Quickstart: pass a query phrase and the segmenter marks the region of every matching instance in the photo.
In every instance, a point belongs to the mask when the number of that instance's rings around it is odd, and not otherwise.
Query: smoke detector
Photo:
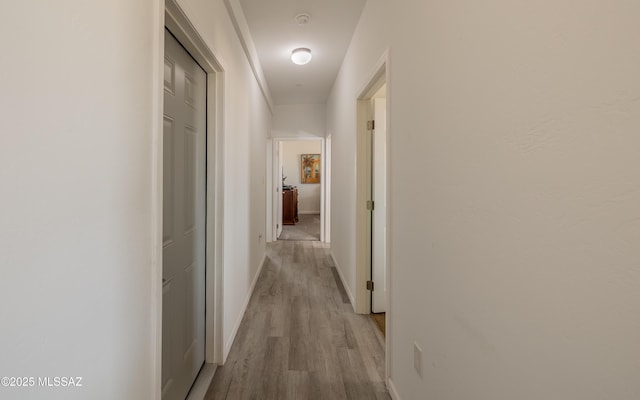
[[[306,13],[303,13],[296,15],[295,20],[296,21],[298,25],[305,25],[309,23],[311,18],[310,14]]]

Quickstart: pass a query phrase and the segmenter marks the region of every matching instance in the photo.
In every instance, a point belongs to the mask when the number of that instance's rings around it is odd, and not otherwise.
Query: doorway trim
[[[211,50],[176,0],[158,0],[158,18],[154,50],[156,64],[153,71],[154,85],[154,108],[152,160],[152,199],[151,210],[153,243],[151,287],[154,307],[151,311],[152,330],[150,348],[154,369],[151,381],[154,398],[161,399],[162,345],[162,260],[163,172],[163,128],[164,64],[164,31],[166,27],[204,70],[207,76],[207,118],[206,139],[207,143],[206,192],[206,234],[205,267],[206,274],[205,305],[205,363],[193,386],[188,399],[203,398],[218,364],[222,364],[222,298],[224,203],[224,160],[223,156],[224,130],[225,68],[221,59]]]
[[[392,234],[390,194],[392,190],[390,176],[391,156],[390,158],[391,118],[390,111],[391,105],[390,96],[392,92],[390,74],[390,51],[386,50],[368,76],[356,100],[357,104],[356,115],[356,213],[356,275],[355,312],[361,314],[371,314],[371,293],[367,288],[367,281],[371,280],[371,217],[370,212],[367,208],[367,201],[371,199],[371,142],[366,122],[370,119],[370,102],[375,93],[385,84],[387,85],[386,117],[386,151],[387,157],[386,180],[386,203],[387,207],[386,222],[387,233],[385,238],[386,256],[386,280],[388,287],[386,299],[387,303],[387,319],[394,312],[391,300],[391,240]],[[392,332],[391,324],[387,321],[385,337],[385,360],[386,382],[390,375],[390,345]]]

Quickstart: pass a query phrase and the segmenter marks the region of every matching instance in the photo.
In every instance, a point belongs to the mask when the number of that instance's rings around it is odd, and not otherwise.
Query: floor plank
[[[298,223],[294,225],[283,225],[281,233],[277,240],[310,241],[320,241],[320,214],[300,214]]]
[[[245,399],[308,400],[390,399],[384,383],[384,347],[374,322],[368,316],[354,314],[329,255],[328,247],[320,242],[304,241],[278,241],[268,245],[268,257],[225,365],[218,368],[206,397],[207,400],[241,400]]]

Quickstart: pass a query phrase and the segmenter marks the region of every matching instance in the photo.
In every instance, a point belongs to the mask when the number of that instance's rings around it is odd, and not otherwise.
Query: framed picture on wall
[[[320,177],[321,173],[320,164],[320,154],[301,154],[301,176],[300,183],[307,184],[320,183]]]

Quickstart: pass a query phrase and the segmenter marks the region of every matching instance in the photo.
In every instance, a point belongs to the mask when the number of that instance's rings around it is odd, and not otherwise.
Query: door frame
[[[324,222],[322,226],[324,235],[324,243],[331,243],[331,189],[332,185],[331,180],[331,170],[332,166],[331,162],[332,158],[332,134],[328,132],[324,141],[323,152],[323,157],[324,161],[323,164],[324,184],[322,188],[324,191],[321,201],[321,207],[325,214]]]
[[[207,147],[206,186],[205,269],[206,273],[205,306],[205,364],[192,388],[189,399],[203,398],[217,366],[223,362],[222,335],[222,298],[224,203],[224,160],[223,156],[224,130],[225,68],[221,59],[211,50],[176,0],[159,0],[157,4],[158,23],[154,43],[155,66],[153,70],[154,86],[154,108],[152,160],[152,202],[151,206],[153,242],[151,289],[154,297],[154,307],[151,311],[152,330],[150,349],[154,367],[152,380],[154,399],[161,399],[162,343],[162,296],[163,292],[162,275],[163,193],[163,128],[164,64],[164,31],[166,27],[204,70],[207,76],[207,116],[206,139]]]
[[[370,313],[375,313],[376,299],[384,304],[385,313],[387,296],[383,292],[383,296],[376,296],[374,292],[382,285],[375,279],[379,278],[383,279],[385,290],[382,291],[386,293],[386,278],[387,264],[386,252],[388,245],[386,238],[387,233],[384,232],[384,250],[384,277],[376,276],[374,271],[376,271],[376,260],[375,256],[377,249],[375,246],[376,238],[380,233],[375,229],[378,222],[383,220],[385,232],[388,221],[386,217],[387,212],[384,213],[384,219],[380,219],[375,210],[379,209],[378,205],[379,201],[375,194],[376,190],[376,179],[380,176],[376,174],[376,165],[380,164],[376,157],[376,146],[379,129],[378,108],[376,104],[376,100],[382,100],[381,98],[373,97],[368,100],[369,104],[369,120],[373,119],[375,122],[375,126],[373,130],[373,135],[369,134],[371,161],[370,166],[371,200],[375,202],[374,210],[370,213],[371,241],[371,246],[370,279],[375,283],[375,291],[369,291],[370,297]],[[383,173],[384,177],[383,194],[384,201],[380,201],[386,210],[386,202],[388,198],[387,187],[388,182],[387,165],[386,158],[388,157],[387,150],[386,130],[384,132],[384,156],[385,160]],[[386,94],[384,98],[385,126],[386,129]]]
[[[321,171],[320,223],[320,242],[328,242],[328,236],[326,232],[326,226],[327,222],[330,218],[327,211],[329,201],[326,199],[327,187],[327,171],[330,171],[330,159],[327,158],[326,139],[322,137],[310,137],[274,137],[267,141],[267,152],[271,154],[271,167],[272,175],[270,179],[271,185],[267,185],[267,199],[271,199],[271,207],[268,207],[268,215],[267,220],[272,225],[267,227],[267,242],[272,242],[277,241],[278,207],[278,196],[281,195],[282,185],[280,174],[278,170],[280,159],[283,156],[279,150],[280,146],[283,142],[300,141],[319,141],[321,145]]]
[[[387,87],[386,117],[386,153],[387,157],[386,180],[386,204],[387,208],[386,219],[387,234],[385,238],[386,256],[386,279],[388,288],[386,297],[388,318],[393,312],[393,305],[391,299],[391,284],[392,270],[390,262],[391,256],[391,240],[392,234],[390,194],[392,190],[392,184],[390,180],[391,154],[390,140],[391,136],[391,117],[390,113],[391,105],[390,96],[392,89],[390,76],[390,53],[387,49],[375,65],[366,80],[356,100],[356,199],[355,209],[356,229],[356,275],[355,312],[361,314],[371,314],[371,294],[367,287],[367,281],[371,280],[371,215],[367,207],[367,201],[371,199],[371,163],[372,159],[371,148],[371,139],[367,127],[367,122],[370,117],[370,102],[375,93],[386,83]],[[385,337],[385,359],[386,381],[389,377],[390,369],[390,345],[392,333],[391,324],[387,322]]]

